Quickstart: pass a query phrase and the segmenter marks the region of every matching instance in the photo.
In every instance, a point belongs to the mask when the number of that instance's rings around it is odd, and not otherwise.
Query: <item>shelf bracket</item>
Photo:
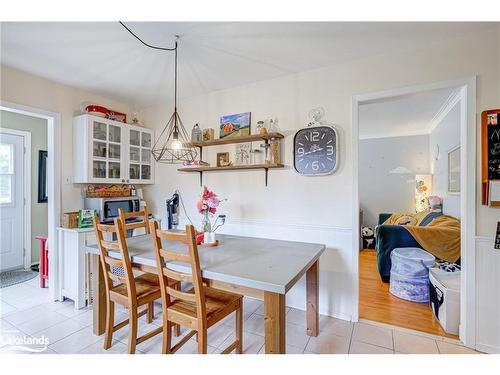
[[[201,188],[203,185],[203,173],[201,170],[199,173],[200,183]]]
[[[268,168],[264,168],[265,170],[265,185],[267,188],[268,184]]]

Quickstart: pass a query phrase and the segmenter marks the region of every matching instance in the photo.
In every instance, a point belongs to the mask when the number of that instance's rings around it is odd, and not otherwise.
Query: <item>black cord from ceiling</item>
[[[138,36],[127,27],[123,22],[119,21],[118,21],[126,30],[144,45],[150,48],[159,50],[172,51],[176,51],[177,49],[177,43],[176,43],[174,48],[170,48],[154,46],[149,44],[145,42]]]

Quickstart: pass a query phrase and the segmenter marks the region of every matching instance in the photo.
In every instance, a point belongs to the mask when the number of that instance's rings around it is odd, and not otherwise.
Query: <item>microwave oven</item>
[[[119,216],[119,209],[122,208],[126,212],[132,212],[140,210],[140,199],[136,197],[119,197],[115,198],[84,198],[84,209],[92,209],[96,210],[98,216],[101,223],[105,224],[109,224],[113,223],[113,220]]]

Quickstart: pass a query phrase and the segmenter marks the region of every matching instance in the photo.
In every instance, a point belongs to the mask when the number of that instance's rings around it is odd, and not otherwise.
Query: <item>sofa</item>
[[[393,215],[389,213],[381,213],[379,216],[378,225],[376,228],[376,243],[377,261],[379,273],[383,282],[390,282],[391,261],[390,257],[391,253],[395,248],[404,247],[415,247],[422,248],[410,232],[401,225],[393,225],[383,224]],[[439,212],[429,212],[421,221],[419,226],[426,226],[435,218],[443,214]]]

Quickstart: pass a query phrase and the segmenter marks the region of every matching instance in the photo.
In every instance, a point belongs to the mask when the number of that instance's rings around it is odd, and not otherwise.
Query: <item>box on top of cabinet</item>
[[[92,115],[85,114],[73,118],[73,149],[74,183],[81,183],[118,184],[122,183],[133,184],[154,184],[154,160],[151,153],[154,142],[154,134],[153,130],[134,125],[127,124]]]

